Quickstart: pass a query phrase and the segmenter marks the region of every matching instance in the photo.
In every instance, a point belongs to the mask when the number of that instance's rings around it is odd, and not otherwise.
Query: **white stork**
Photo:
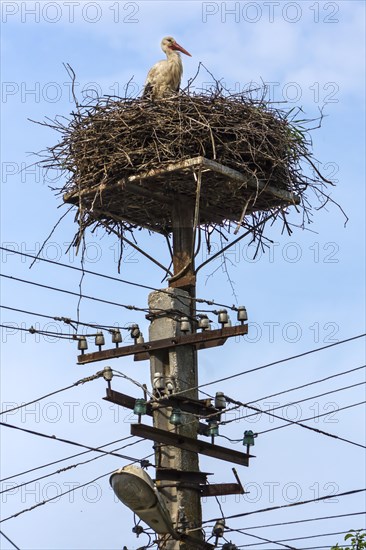
[[[158,98],[178,92],[180,85],[183,72],[183,67],[181,57],[179,51],[186,55],[191,56],[185,49],[176,42],[174,38],[169,36],[164,38],[161,43],[161,48],[168,58],[158,62],[149,70],[144,88],[143,97]]]

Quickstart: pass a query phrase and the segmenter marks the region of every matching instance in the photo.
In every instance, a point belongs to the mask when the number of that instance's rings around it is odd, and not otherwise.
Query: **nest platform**
[[[69,192],[64,195],[64,202],[77,205],[81,204],[89,213],[93,213],[96,219],[100,216],[112,222],[122,221],[155,231],[167,234],[172,231],[172,208],[175,201],[182,200],[191,205],[194,210],[198,203],[198,225],[224,224],[227,220],[240,224],[244,216],[259,211],[265,211],[300,203],[300,198],[292,193],[272,187],[265,183],[251,179],[238,171],[206,158],[200,156],[169,164],[160,169],[154,169],[107,184],[101,184]]]
[[[298,227],[310,223],[312,212],[328,202],[327,184],[332,184],[323,177],[312,158],[312,141],[305,119],[295,120],[297,110],[277,108],[269,101],[253,99],[246,93],[231,95],[219,88],[202,94],[182,93],[155,101],[142,98],[124,98],[98,97],[83,105],[77,104],[69,119],[58,117],[42,124],[59,132],[60,140],[47,150],[40,163],[44,168],[57,171],[67,178],[61,187],[55,189],[67,204],[75,205],[78,228],[74,241],[77,246],[86,230],[99,228],[120,235],[143,228],[169,236],[172,231],[175,209],[182,200],[194,216],[194,226],[204,231],[207,243],[212,232],[216,231],[221,235],[238,231],[242,227],[252,233],[253,240],[261,242],[264,229],[269,219],[271,224],[278,218],[288,233],[292,232],[288,218],[289,213],[301,214]],[[309,199],[309,191],[315,195],[316,206]]]

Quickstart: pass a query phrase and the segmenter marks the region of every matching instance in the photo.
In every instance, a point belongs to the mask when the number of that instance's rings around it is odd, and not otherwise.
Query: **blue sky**
[[[243,241],[228,256],[228,267],[238,301],[218,260],[201,272],[197,296],[228,304],[246,304],[250,319],[250,332],[243,342],[228,341],[224,347],[199,353],[199,381],[204,383],[364,332],[365,168],[364,99],[364,3],[360,1],[320,2],[74,2],[2,2],[2,137],[1,244],[18,252],[36,252],[64,210],[39,171],[20,171],[36,160],[31,154],[55,143],[58,137],[53,131],[28,121],[69,114],[72,109],[67,75],[62,63],[70,63],[77,75],[79,95],[94,82],[103,94],[122,93],[124,84],[132,78],[136,89],[142,86],[149,67],[163,56],[159,46],[162,36],[172,34],[193,56],[184,60],[184,84],[202,62],[231,89],[263,80],[275,89],[275,99],[302,106],[309,119],[324,107],[323,127],[313,133],[314,153],[328,175],[338,180],[332,195],[350,217],[346,228],[341,213],[333,206],[315,213],[311,231],[296,231],[291,238],[281,233],[279,225],[269,229],[266,236],[274,241],[269,250],[253,262],[248,241]],[[242,482],[251,492],[239,501],[230,496],[221,504],[227,515],[364,487],[363,449],[293,426],[257,437],[251,468],[238,468]],[[120,549],[124,544],[131,550],[145,543],[147,537],[135,538],[131,512],[115,501],[106,476],[88,488],[81,489],[2,524],[1,528],[21,549]],[[2,323],[14,327],[2,330],[1,392],[3,405],[23,403],[66,386],[103,368],[103,363],[83,367],[77,366],[75,343],[33,335],[17,330],[34,325],[47,331],[68,331],[61,323],[1,309]],[[364,381],[363,370],[263,402],[262,397],[365,364],[363,340],[359,340],[206,388],[211,395],[221,390],[242,401],[255,401],[266,409]],[[2,416],[3,421],[95,447],[129,435],[130,413],[102,401],[105,383],[98,380],[59,394],[21,412]],[[125,464],[111,455],[1,495],[4,518],[78,485],[83,484]],[[2,428],[1,479],[79,452],[75,447]],[[2,279],[2,305],[54,316],[75,317],[78,298]],[[357,495],[229,521],[230,527],[237,528],[362,511],[365,498]],[[29,270],[29,260],[2,251],[2,273],[78,292],[80,273],[41,262]],[[292,419],[303,419],[365,400],[364,385],[278,411]],[[249,531],[272,540],[334,532],[365,526],[359,517]],[[147,291],[86,275],[83,282],[83,293],[126,304],[147,305]],[[147,337],[148,323],[143,314],[83,299],[79,316],[84,321],[111,325],[138,322]],[[365,425],[363,407],[355,407],[308,424],[362,444]],[[118,242],[100,232],[87,238],[87,268],[118,277],[116,257]],[[159,288],[163,272],[127,247],[120,277]],[[72,214],[62,221],[44,250],[43,257],[80,267],[80,259],[65,253],[75,231]],[[237,440],[246,428],[262,431],[276,425],[263,415],[255,421],[232,422],[220,432]],[[149,363],[120,359],[110,365],[143,383],[149,382]],[[233,482],[230,464],[201,457],[201,470],[214,472],[213,482]],[[138,243],[164,262],[167,257],[162,238],[139,233]],[[92,453],[12,480],[21,483],[91,457]],[[141,441],[121,452],[140,459],[151,452],[150,443]],[[297,548],[332,544],[342,539],[342,535],[299,541]],[[220,515],[215,498],[203,503],[204,520]],[[136,388],[119,378],[112,383],[115,389],[139,398]],[[229,536],[238,546],[258,541],[236,533]],[[12,546],[1,537],[0,548],[7,550]],[[232,445],[223,439],[217,443]]]

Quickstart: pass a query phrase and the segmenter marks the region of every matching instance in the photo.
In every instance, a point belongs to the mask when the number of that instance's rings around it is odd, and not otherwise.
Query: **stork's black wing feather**
[[[153,87],[151,83],[147,83],[144,88],[143,95],[142,93],[142,98],[147,99],[151,99],[153,94]]]

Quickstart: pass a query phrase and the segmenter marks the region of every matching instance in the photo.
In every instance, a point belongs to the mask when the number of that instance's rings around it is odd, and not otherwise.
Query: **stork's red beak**
[[[188,56],[190,56],[192,55],[181,46],[176,42],[175,42],[170,46],[171,48],[171,49],[180,51],[181,52]]]

